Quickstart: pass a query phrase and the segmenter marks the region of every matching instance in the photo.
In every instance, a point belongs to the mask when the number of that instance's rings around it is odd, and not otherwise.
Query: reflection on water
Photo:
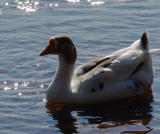
[[[96,1],[94,2],[89,3],[93,6],[97,5],[101,5],[105,3],[101,1]]]
[[[25,10],[27,12],[35,12],[38,8],[39,2],[34,0],[25,0],[27,1],[16,0],[17,4],[18,4],[17,8],[23,10]]]
[[[11,81],[13,82],[9,81],[11,82],[5,81],[1,82],[0,80],[0,89],[7,91],[8,90],[14,90],[23,89],[24,87],[28,87],[30,83],[26,81],[22,82],[15,82]],[[40,87],[42,88],[45,86],[41,85]]]
[[[48,113],[53,119],[58,121],[56,125],[55,126],[59,128],[61,132],[66,133],[77,133],[78,131],[78,127],[81,126],[85,126],[96,125],[97,129],[107,130],[108,129],[113,128],[117,128],[118,126],[129,125],[133,125],[140,124],[144,126],[146,128],[143,130],[138,131],[136,130],[130,131],[124,130],[126,131],[121,131],[121,133],[133,133],[137,134],[142,133],[146,133],[152,131],[152,130],[153,129],[148,126],[149,123],[152,119],[152,113],[151,115],[152,109],[151,103],[152,101],[152,94],[149,99],[139,99],[139,97],[136,101],[124,100],[117,102],[118,101],[108,102],[103,104],[85,105],[76,106],[64,104],[52,104],[48,102],[47,101],[46,108],[48,109]],[[80,121],[80,120],[84,120],[85,121]],[[85,119],[80,119],[83,118]]]
[[[80,0],[66,0],[69,2],[75,3],[80,2]]]
[[[26,12],[34,12],[38,10],[41,4],[42,5],[46,7],[59,7],[59,3],[62,7],[62,5],[64,6],[61,1],[52,1],[48,3],[48,2],[41,1],[37,0],[13,0],[15,1],[10,2],[0,2],[0,6],[4,6],[5,7],[10,6],[12,7],[13,2],[15,2],[13,3],[17,5],[15,7],[18,9],[22,10]],[[101,0],[99,1],[86,0],[85,2],[87,2],[85,3],[91,6],[99,6],[104,4],[105,2]],[[75,4],[78,3],[83,2],[79,0],[65,0],[66,2]],[[2,10],[0,8],[0,14],[2,14]]]

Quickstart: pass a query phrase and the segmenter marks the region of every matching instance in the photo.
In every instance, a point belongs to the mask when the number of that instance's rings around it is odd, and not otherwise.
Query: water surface
[[[160,128],[159,126],[160,122],[160,66],[159,53],[152,53],[154,73],[154,81],[152,86],[153,94],[153,102],[144,102],[131,104],[127,104],[126,107],[114,103],[88,107],[71,107],[67,106],[63,107],[59,106],[51,107],[46,105],[46,100],[45,96],[47,87],[55,72],[57,67],[57,57],[51,56],[39,57],[39,54],[46,45],[50,37],[57,34],[68,34],[73,40],[78,52],[78,58],[76,66],[95,58],[109,54],[114,51],[128,46],[135,40],[141,37],[144,30],[150,31],[150,44],[151,48],[160,48],[159,42],[160,28],[160,7],[159,0],[72,0],[0,0],[0,50],[1,54],[0,59],[0,132],[4,134],[25,134],[32,133],[36,134],[53,133],[125,133],[140,134],[147,133],[160,134]]]

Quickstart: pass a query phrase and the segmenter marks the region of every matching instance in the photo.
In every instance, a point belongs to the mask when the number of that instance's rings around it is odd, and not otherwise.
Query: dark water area
[[[67,133],[82,133],[86,134],[90,133],[125,134],[160,134],[160,128],[160,59],[159,61],[160,52],[154,53],[152,55],[154,74],[154,79],[152,87],[152,91],[153,99],[150,95],[151,100],[141,100],[134,102],[126,100],[122,102],[111,102],[99,105],[81,106],[73,106],[51,105],[46,102],[46,90],[56,70],[58,63],[57,57],[53,56],[39,57],[39,54],[47,44],[50,37],[57,34],[66,34],[72,38],[77,49],[78,55],[76,66],[80,65],[92,59],[109,54],[112,52],[128,46],[135,40],[140,38],[145,29],[149,32],[150,48],[160,48],[159,42],[160,42],[160,0],[70,0],[1,0],[0,3],[0,89],[0,133],[7,134],[34,134]]]

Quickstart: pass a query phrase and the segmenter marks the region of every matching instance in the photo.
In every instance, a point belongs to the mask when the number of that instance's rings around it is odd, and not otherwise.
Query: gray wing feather
[[[91,71],[96,68],[96,70],[99,66],[99,68],[101,67],[105,68],[103,67],[106,67],[112,63],[113,61],[114,60],[120,56],[122,54],[128,50],[128,48],[124,48],[126,49],[122,49],[115,52],[107,56],[98,58],[87,63],[80,66],[75,70],[74,77],[79,77],[90,72]]]

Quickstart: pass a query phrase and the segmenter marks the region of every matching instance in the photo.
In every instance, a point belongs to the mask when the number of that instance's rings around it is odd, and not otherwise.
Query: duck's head
[[[72,38],[67,37],[69,36],[63,35],[58,35],[56,36],[55,36],[49,40],[48,44],[44,50],[40,53],[40,56],[49,55],[47,54],[60,55],[58,56],[63,57],[64,61],[67,63],[74,63],[76,60],[77,56],[76,49],[71,39]]]

